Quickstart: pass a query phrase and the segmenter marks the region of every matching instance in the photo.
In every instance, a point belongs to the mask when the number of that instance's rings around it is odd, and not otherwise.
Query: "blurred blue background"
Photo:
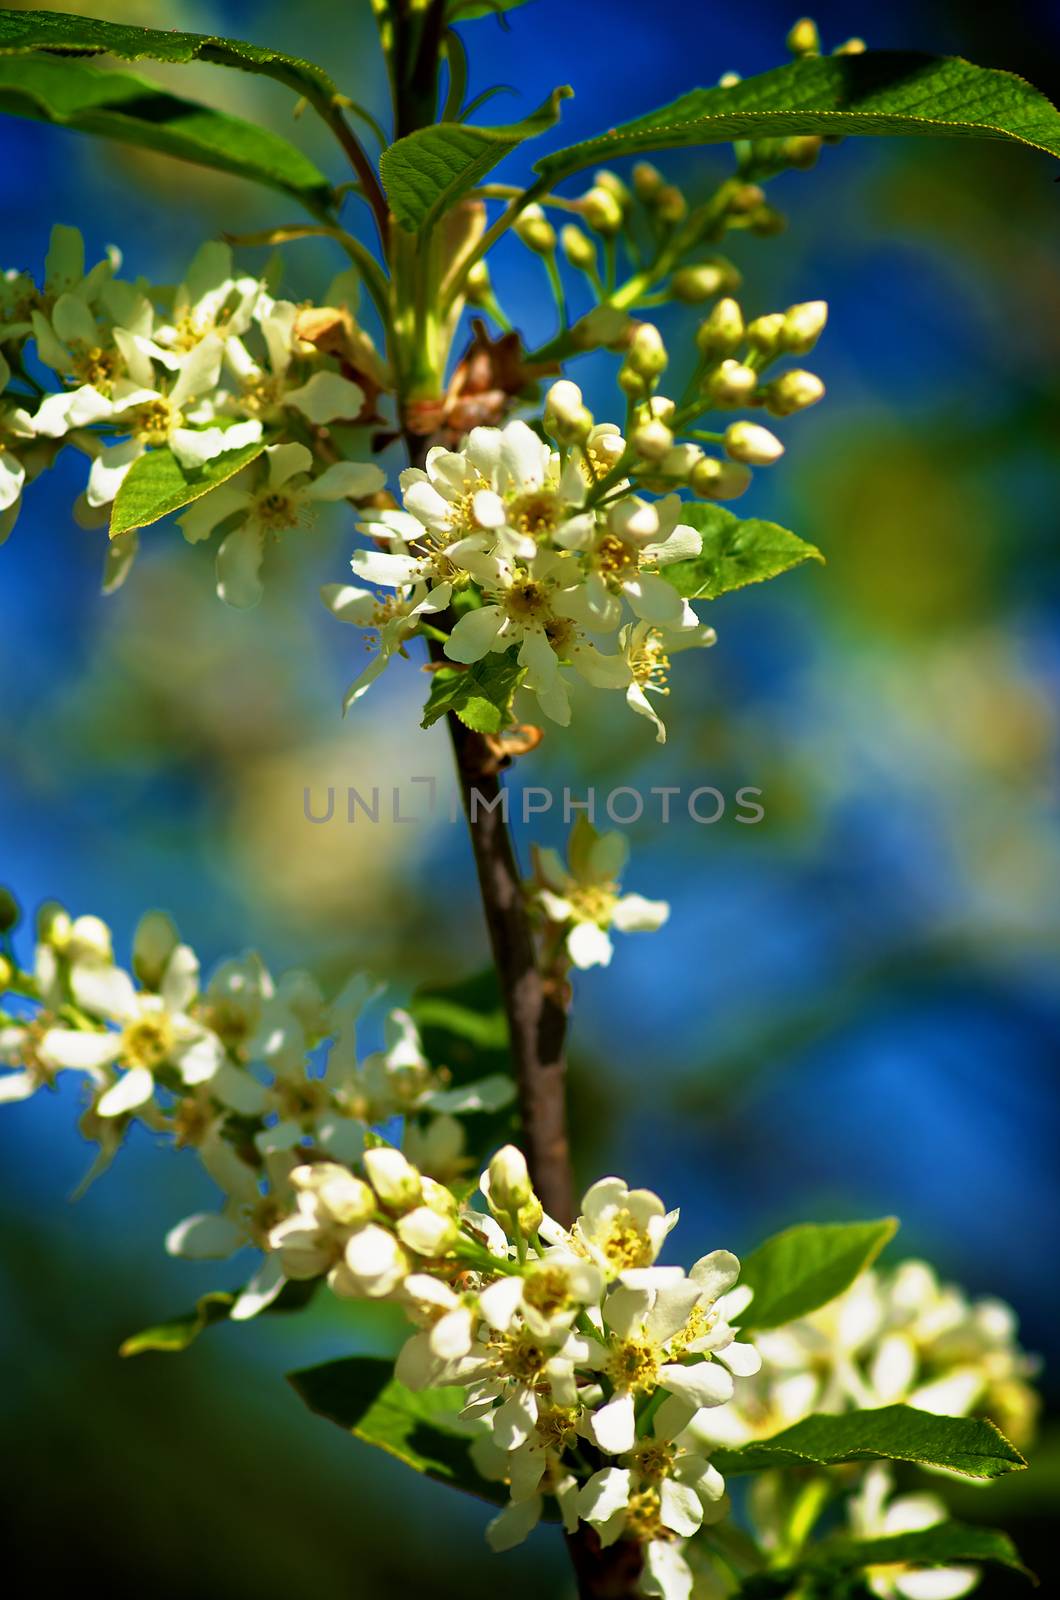
[[[675,1246],[686,1260],[720,1243],[742,1251],[790,1221],[898,1213],[901,1252],[924,1254],[975,1292],[999,1292],[1019,1309],[1025,1344],[1056,1362],[1058,992],[1056,393],[1060,358],[1060,229],[1052,164],[1032,152],[985,143],[859,140],[825,151],[818,168],[770,187],[791,223],[782,238],[733,242],[752,314],[822,296],[832,317],[810,364],[829,387],[824,406],[783,426],[789,454],[739,505],[813,539],[829,561],[713,604],[718,647],[675,663],[666,748],[612,696],[578,703],[573,734],[550,733],[524,779],[603,795],[618,784],[761,788],[767,817],[758,827],[659,820],[653,807],[632,829],[628,887],[673,902],[663,933],[620,941],[612,968],[579,980],[572,1075],[580,1179],[615,1169],[682,1208]],[[150,904],[170,908],[206,965],[253,944],[273,966],[312,965],[327,982],[367,964],[397,997],[478,971],[487,953],[461,828],[382,824],[305,821],[302,791],[450,779],[444,730],[416,730],[426,680],[403,663],[342,723],[339,698],[363,660],[359,643],[318,606],[317,585],[345,578],[352,530],[335,520],[273,558],[265,604],[240,616],[213,599],[211,552],[156,526],[125,589],[98,594],[105,537],[71,521],[85,463],[72,453],[37,483],[0,563],[1,874],[27,906],[49,896],[108,919],[126,956],[134,919]],[[116,1591],[288,1594],[293,1584],[358,1595],[562,1592],[563,1569],[548,1533],[497,1568],[478,1546],[486,1511],[416,1482],[308,1416],[278,1378],[285,1369],[352,1350],[394,1347],[390,1314],[329,1310],[211,1334],[183,1359],[116,1360],[120,1338],[229,1277],[164,1258],[165,1228],[210,1199],[189,1158],[161,1160],[142,1136],[75,1209],[65,1202],[86,1164],[67,1090],[2,1112],[6,1409],[14,1434],[7,1499],[55,1582],[95,1567]],[[553,143],[566,143],[735,68],[746,74],[779,63],[792,12],[774,3],[694,9],[673,0],[535,1],[509,19],[465,25],[473,85],[519,84],[485,119],[516,119],[564,80],[577,89]],[[294,220],[284,201],[194,169],[5,119],[3,266],[39,272],[53,220],[82,227],[92,259],[117,242],[128,274],[175,282],[200,237]],[[856,32],[875,46],[926,48],[1020,71],[1051,91],[1060,17],[1049,7],[901,3],[816,8],[827,48]],[[384,90],[367,7],[133,3],[95,6],[107,18],[239,35],[315,58],[381,116]],[[290,95],[266,81],[199,66],[147,74],[276,126],[338,172],[309,115],[290,130]],[[493,278],[532,347],[553,331],[540,265],[512,240],[499,249]],[[1049,1468],[968,1511],[1022,1529],[1040,1563],[1047,1538],[1038,1514],[1056,1479]],[[289,247],[284,292],[308,299],[343,264],[315,241]],[[726,170],[725,151],[660,158],[666,173],[695,196]],[[576,370],[599,417],[616,414],[610,357]],[[695,322],[667,314],[663,326],[678,361]],[[554,815],[532,837],[561,841]],[[50,1535],[61,1503],[70,1537]]]

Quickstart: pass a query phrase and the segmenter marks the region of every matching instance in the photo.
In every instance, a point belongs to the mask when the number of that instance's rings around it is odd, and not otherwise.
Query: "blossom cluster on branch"
[[[67,444],[90,458],[86,485],[74,508],[77,519],[88,527],[106,524],[135,464],[163,453],[177,484],[176,508],[194,501],[180,521],[186,539],[196,543],[226,524],[217,555],[217,593],[235,607],[253,606],[261,596],[260,570],[268,538],[306,526],[320,503],[368,497],[382,489],[386,477],[375,464],[339,459],[326,427],[358,424],[374,414],[369,394],[385,380],[385,366],[350,310],[359,293],[356,275],[344,272],[328,289],[335,306],[310,307],[274,298],[264,280],[236,272],[228,245],[210,241],[197,251],[179,285],[168,288],[120,278],[121,256],[115,249],[86,272],[83,240],[77,229],[56,225],[40,286],[27,273],[9,270],[0,279],[0,539],[11,532],[25,485]],[[138,546],[136,525],[111,538],[103,586],[110,592],[125,581]],[[198,480],[193,493],[184,493],[186,476]]]

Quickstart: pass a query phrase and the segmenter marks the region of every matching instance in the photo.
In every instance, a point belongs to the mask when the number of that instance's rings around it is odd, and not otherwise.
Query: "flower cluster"
[[[360,1057],[357,1037],[360,1014],[379,990],[358,974],[329,1002],[308,972],[291,971],[275,980],[253,952],[221,963],[202,987],[198,959],[165,914],[149,912],[136,927],[130,973],[114,962],[111,930],[96,916],[71,917],[59,906],[45,906],[39,915],[33,972],[21,972],[0,955],[0,1066],[0,1101],[23,1101],[67,1071],[82,1075],[87,1101],[81,1131],[100,1148],[93,1174],[110,1162],[134,1123],[194,1150],[225,1196],[221,1211],[191,1217],[172,1231],[167,1242],[172,1253],[205,1258],[225,1257],[248,1243],[262,1248],[268,1227],[291,1201],[290,1172],[311,1155],[346,1161],[358,1158],[372,1130],[402,1119],[406,1141],[429,1172],[447,1180],[459,1176],[467,1165],[460,1114],[501,1110],[512,1099],[513,1085],[501,1074],[457,1086],[426,1060],[411,1016],[395,1009],[385,1018],[383,1049]]]
[[[217,563],[218,592],[228,603],[245,608],[261,597],[259,573],[266,540],[306,524],[318,502],[366,498],[381,489],[385,478],[377,466],[326,456],[326,427],[367,421],[374,413],[373,396],[386,381],[386,370],[348,308],[356,303],[356,280],[344,273],[329,289],[334,306],[306,307],[274,298],[265,281],[235,272],[229,246],[212,241],[199,248],[179,286],[167,289],[118,277],[122,259],[115,250],[86,273],[83,239],[75,228],[55,227],[40,288],[27,274],[8,272],[0,283],[0,538],[12,528],[23,487],[66,444],[87,454],[92,466],[74,514],[88,527],[106,523],[123,484],[142,457],[165,450],[178,483],[190,477],[196,489],[176,502],[197,501],[181,520],[185,536],[194,542],[225,526]],[[137,531],[133,525],[111,542],[103,586],[111,591],[124,581],[136,553]]]
[[[609,933],[612,927],[622,932],[655,931],[669,919],[669,904],[650,900],[638,894],[620,894],[619,881],[629,853],[627,836],[615,831],[600,835],[583,815],[572,826],[568,842],[568,865],[554,849],[534,847],[534,883],[531,889],[531,902],[545,920],[546,961],[551,966],[559,950],[573,966],[581,969],[609,964],[614,950]]]
[[[737,1401],[711,1414],[706,1433],[715,1443],[740,1444],[773,1434],[815,1412],[833,1412],[903,1403],[940,1415],[990,1417],[1016,1444],[1026,1444],[1033,1433],[1038,1399],[1031,1384],[1038,1362],[1020,1348],[1015,1313],[996,1297],[970,1300],[958,1286],[940,1284],[934,1270],[923,1261],[909,1260],[889,1269],[871,1269],[860,1276],[842,1296],[800,1320],[755,1335],[763,1366],[754,1384],[743,1387]]]
[[[327,1160],[297,1167],[289,1175],[296,1206],[267,1236],[286,1280],[324,1276],[337,1296],[397,1300],[417,1327],[397,1358],[396,1375],[409,1389],[463,1387],[474,1462],[483,1477],[509,1485],[510,1501],[487,1531],[493,1549],[507,1549],[526,1538],[551,1498],[568,1531],[586,1521],[606,1546],[623,1537],[644,1545],[645,1593],[685,1597],[690,1581],[679,1543],[723,1512],[724,1481],[687,1432],[701,1411],[731,1399],[735,1379],[757,1371],[757,1352],[737,1340],[726,1318],[748,1299],[734,1289],[740,1264],[729,1251],[716,1250],[685,1271],[655,1263],[676,1218],[653,1193],[607,1177],[591,1187],[572,1230],[544,1215],[518,1150],[507,1146],[494,1156],[480,1181],[481,1209],[457,1201],[389,1145],[367,1148],[358,1173]]]
[[[651,697],[666,694],[671,653],[715,643],[714,630],[702,623],[670,571],[703,553],[703,532],[677,490],[688,489],[701,500],[729,500],[748,488],[752,465],[770,465],[784,450],[771,431],[748,419],[731,422],[723,433],[707,434],[690,426],[704,411],[752,405],[786,416],[820,399],[824,387],[809,373],[793,370],[765,383],[764,370],[779,357],[812,349],[827,317],[823,302],[806,303],[746,325],[736,300],[723,297],[702,324],[698,340],[700,360],[689,401],[681,405],[656,391],[669,358],[655,325],[640,322],[633,332],[617,379],[628,399],[628,429],[595,422],[577,385],[563,378],[548,390],[540,423],[473,428],[459,451],[436,446],[419,466],[401,473],[403,508],[373,508],[359,527],[372,543],[351,558],[356,584],[325,586],[321,597],[336,616],[367,631],[374,656],[346,693],[350,706],[415,633],[430,628],[451,662],[468,669],[500,653],[513,662],[522,687],[534,695],[543,715],[564,726],[571,718],[567,667],[598,689],[622,690],[632,710],[654,722],[660,743],[666,730]],[[716,440],[723,454],[707,454],[698,439]]]

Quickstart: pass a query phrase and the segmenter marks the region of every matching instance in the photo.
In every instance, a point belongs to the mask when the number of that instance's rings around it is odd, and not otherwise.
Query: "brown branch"
[[[517,1084],[524,1150],[536,1191],[547,1213],[567,1226],[573,1219],[572,1177],[566,1120],[564,1044],[567,1016],[562,989],[539,969],[521,880],[505,815],[498,756],[485,738],[466,728],[453,713],[448,720],[490,942],[509,1028],[513,1070]],[[435,660],[446,660],[435,642],[430,649]]]
[[[643,1570],[643,1545],[633,1540],[623,1539],[605,1548],[601,1547],[599,1536],[589,1524],[579,1523],[576,1531],[566,1536],[566,1545],[577,1578],[579,1600],[635,1600],[640,1593],[639,1580]]]
[[[345,152],[361,184],[365,198],[372,209],[384,254],[388,251],[389,229],[389,207],[375,170],[357,136],[349,125],[339,105],[333,100],[322,100],[316,105]]]

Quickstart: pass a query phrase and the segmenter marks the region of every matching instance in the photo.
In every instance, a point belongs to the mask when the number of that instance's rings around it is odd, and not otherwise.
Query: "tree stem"
[[[513,1070],[517,1084],[524,1150],[536,1191],[547,1213],[566,1226],[573,1220],[573,1186],[566,1118],[564,1043],[568,1013],[558,984],[538,967],[523,885],[515,858],[497,757],[486,740],[450,714],[448,723],[492,951],[509,1028]],[[439,644],[431,642],[432,656],[444,661]]]

